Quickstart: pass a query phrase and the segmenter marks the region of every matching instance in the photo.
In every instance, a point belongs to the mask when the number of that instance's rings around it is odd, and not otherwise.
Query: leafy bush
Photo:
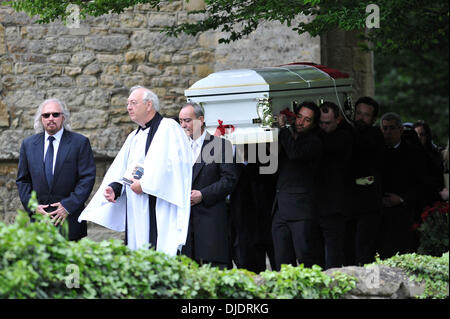
[[[303,264],[297,267],[290,265],[282,265],[280,272],[267,271],[260,274],[264,281],[263,288],[268,298],[277,298],[290,299],[294,298],[309,299],[337,299],[356,286],[356,282],[354,278],[342,273],[336,272],[332,273],[333,279],[322,272],[320,267],[316,265],[310,268],[304,268]]]
[[[448,298],[449,280],[449,252],[447,252],[440,257],[436,257],[417,254],[411,254],[397,255],[385,260],[381,260],[377,257],[375,263],[403,269],[411,276],[410,279],[418,281],[425,281],[426,287],[423,295],[419,296],[419,298],[439,299]]]
[[[242,269],[221,270],[207,265],[200,266],[189,258],[182,256],[171,257],[151,249],[130,250],[118,240],[95,242],[85,238],[78,242],[68,242],[51,223],[47,217],[36,216],[37,222],[31,222],[27,214],[20,210],[14,224],[8,225],[0,222],[0,298],[198,298],[221,298],[232,299],[281,298],[285,299],[298,298],[340,298],[355,287],[355,278],[339,272],[333,273],[331,277],[322,272],[320,267],[305,268],[301,265],[297,267],[287,265],[283,266],[280,272],[266,271],[258,275]],[[413,279],[426,282],[426,291],[420,298],[448,298],[449,256],[448,252],[440,257],[436,257],[414,254],[398,255],[386,260],[377,259],[376,263],[405,269]]]
[[[421,215],[421,225],[415,225],[420,234],[420,242],[417,253],[435,256],[440,256],[445,252],[449,250],[449,202],[436,202],[430,207],[426,207],[424,211]]]
[[[322,273],[320,267],[307,268],[286,266],[279,272],[266,271],[259,276],[251,272],[239,269],[223,270],[205,265],[201,266],[184,256],[171,257],[151,249],[130,250],[118,240],[95,242],[85,238],[77,242],[68,242],[51,223],[48,217],[36,216],[37,222],[30,222],[28,215],[20,210],[15,223],[10,225],[0,224],[0,298],[234,298],[338,298],[354,287],[354,280],[349,276],[342,274],[332,278]]]

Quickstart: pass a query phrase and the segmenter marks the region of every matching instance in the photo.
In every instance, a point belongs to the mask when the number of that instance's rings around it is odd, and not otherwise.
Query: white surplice
[[[142,247],[149,242],[150,223],[149,212],[149,197],[146,193],[138,194],[134,193],[128,184],[124,183],[125,191],[127,199],[127,246],[132,249],[137,249]],[[148,127],[146,130],[139,130],[137,134],[132,138],[127,161],[127,171],[132,171],[136,164],[143,164],[145,160],[145,149],[147,137],[150,130]],[[145,173],[145,166],[144,168],[144,175]]]
[[[78,221],[87,220],[117,231],[125,231],[125,217],[127,217],[128,246],[132,249],[138,249],[149,242],[149,201],[147,193],[156,197],[156,218],[158,234],[156,250],[164,252],[170,255],[175,255],[178,249],[185,244],[189,222],[190,208],[190,196],[192,175],[191,156],[191,150],[188,137],[178,123],[171,119],[163,118],[154,136],[146,156],[144,156],[145,146],[148,130],[130,133],[121,149],[105,175],[102,183],[95,195],[80,216]],[[129,168],[137,163],[141,163],[144,167],[144,174],[140,181],[144,194],[137,195],[127,186],[123,186],[121,196],[117,198],[116,203],[110,203],[103,197],[104,190],[111,182],[119,182]]]

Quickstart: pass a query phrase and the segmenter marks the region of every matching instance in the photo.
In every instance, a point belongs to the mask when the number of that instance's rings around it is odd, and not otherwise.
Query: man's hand
[[[52,218],[52,220],[55,226],[58,226],[58,224],[63,224],[68,215],[67,211],[66,210],[61,204],[62,203],[58,202],[50,205],[48,206],[55,207],[57,209],[47,214]]]
[[[111,186],[107,186],[105,189],[104,194],[105,199],[109,202],[115,203],[116,202],[115,198],[115,194],[114,191]]]
[[[191,196],[190,203],[191,201],[191,206],[193,206],[201,202],[202,200],[202,195],[200,191],[196,190],[191,190]]]
[[[384,207],[394,207],[403,204],[404,202],[400,196],[396,194],[392,193],[388,193],[384,194],[382,201]]]
[[[49,205],[38,205],[37,210],[36,208],[36,213],[43,214],[41,215],[46,215],[48,214],[45,209],[49,207]]]
[[[140,181],[136,179],[133,178],[132,180],[133,182],[130,186],[131,190],[137,194],[138,194],[138,195],[143,193],[140,183]]]
[[[282,128],[286,126],[286,124],[287,118],[285,114],[280,113],[277,118],[279,128]]]

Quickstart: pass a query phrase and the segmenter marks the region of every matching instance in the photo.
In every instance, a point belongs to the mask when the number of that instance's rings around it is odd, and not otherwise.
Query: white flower
[[[263,95],[266,97],[262,98],[257,98],[257,107],[258,115],[259,115],[261,119],[262,125],[267,126],[271,126],[273,121],[272,111],[271,107],[271,103],[269,98],[267,95]]]

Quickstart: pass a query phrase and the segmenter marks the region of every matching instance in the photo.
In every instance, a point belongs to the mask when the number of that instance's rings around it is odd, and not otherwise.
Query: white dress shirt
[[[206,135],[206,130],[205,128],[201,136],[195,140],[191,139],[192,157],[192,165],[195,163],[199,156],[201,151],[202,146],[204,142]]]

